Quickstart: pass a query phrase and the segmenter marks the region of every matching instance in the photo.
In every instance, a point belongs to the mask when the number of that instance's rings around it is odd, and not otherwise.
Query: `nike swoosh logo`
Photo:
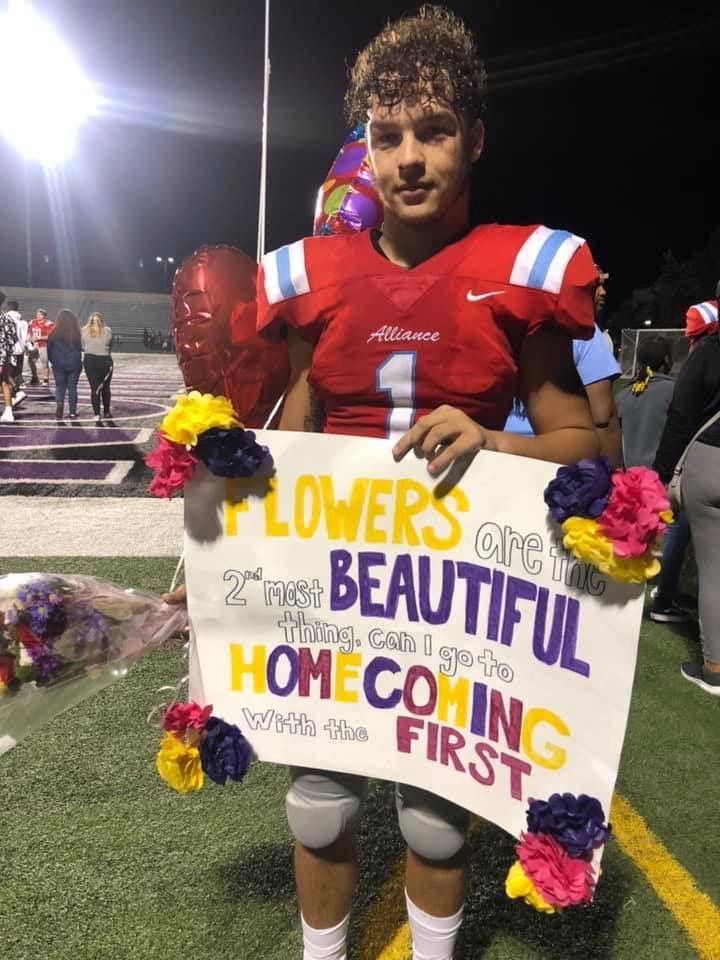
[[[476,295],[469,290],[467,293],[467,300],[470,302],[476,302],[493,296],[502,295],[505,291],[497,291]]]

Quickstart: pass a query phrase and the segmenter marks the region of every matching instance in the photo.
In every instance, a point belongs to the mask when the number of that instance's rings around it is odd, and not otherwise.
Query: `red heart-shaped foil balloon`
[[[257,264],[237,248],[222,245],[199,247],[179,268],[173,281],[173,326],[178,360],[186,386],[204,393],[227,396],[243,424],[248,427],[263,427],[287,385],[289,374],[289,362],[285,343],[269,343],[257,334],[255,288]]]

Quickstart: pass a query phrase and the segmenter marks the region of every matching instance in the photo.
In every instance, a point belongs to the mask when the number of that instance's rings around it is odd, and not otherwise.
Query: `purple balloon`
[[[328,179],[337,176],[342,176],[351,173],[360,167],[366,154],[366,147],[364,143],[354,143],[345,148],[337,158],[330,172]]]
[[[369,197],[350,189],[343,200],[338,213],[338,217],[354,229],[360,231],[376,225],[377,210],[375,205]]]

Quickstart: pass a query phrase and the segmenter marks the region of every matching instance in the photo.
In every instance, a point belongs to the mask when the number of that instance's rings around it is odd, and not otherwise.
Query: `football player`
[[[456,458],[490,450],[566,463],[597,455],[599,447],[585,393],[573,365],[572,340],[593,338],[593,296],[598,274],[585,240],[569,232],[540,226],[469,225],[470,170],[482,153],[485,131],[482,117],[487,78],[472,35],[458,17],[432,5],[385,27],[356,58],[346,99],[347,121],[365,123],[375,184],[385,207],[382,230],[301,240],[266,255],[258,276],[258,328],[270,336],[287,337],[292,373],[279,427],[391,438],[397,460],[413,449],[422,453],[433,478],[443,473]],[[361,776],[294,768],[286,807],[295,842],[295,867],[304,938],[304,960],[343,960],[356,873],[355,832],[368,788]],[[467,811],[424,790],[398,784],[396,795],[400,829],[408,845],[406,891],[414,960],[450,960],[461,922],[464,897]],[[510,435],[502,429],[515,398],[524,404],[535,435]]]

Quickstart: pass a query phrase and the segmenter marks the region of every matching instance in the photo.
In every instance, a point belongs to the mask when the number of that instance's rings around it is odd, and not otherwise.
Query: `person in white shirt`
[[[13,377],[15,384],[15,394],[13,400],[14,404],[20,402],[25,396],[25,392],[21,389],[23,382],[22,376],[28,333],[28,323],[23,318],[19,310],[19,303],[15,300],[8,300],[6,306],[6,314],[15,324],[17,337],[13,352]]]

